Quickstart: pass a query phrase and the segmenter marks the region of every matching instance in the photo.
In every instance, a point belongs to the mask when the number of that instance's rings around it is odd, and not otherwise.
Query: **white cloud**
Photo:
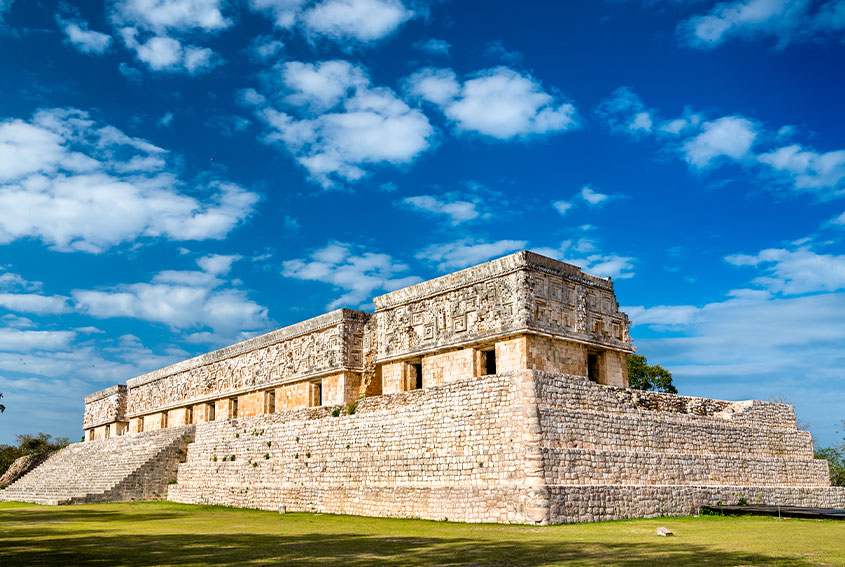
[[[431,55],[448,56],[451,45],[450,43],[442,39],[431,38],[427,40],[415,42],[413,46],[417,49]]]
[[[552,206],[560,215],[565,216],[567,212],[571,209],[573,205],[569,202],[561,200],[557,200],[552,202]]]
[[[364,44],[379,41],[391,35],[403,24],[415,16],[415,13],[398,0],[250,0],[249,5],[252,10],[272,17],[276,26],[283,29],[291,29],[298,26],[307,37],[314,38],[327,38],[344,45],[353,42]]]
[[[775,37],[780,48],[795,40],[804,40],[836,34],[845,28],[845,0],[814,1],[810,0],[733,0],[717,3],[708,13],[696,15],[678,25],[678,34],[690,46],[702,49],[711,49],[730,39],[737,38]]]
[[[21,330],[9,328],[0,328],[0,351],[17,353],[41,350],[67,350],[76,333],[69,331],[39,331]]]
[[[301,17],[307,33],[331,38],[337,41],[354,40],[361,42],[369,42],[381,39],[389,35],[413,16],[413,12],[404,7],[398,0],[324,0],[305,11]]]
[[[482,242],[469,239],[462,239],[455,242],[436,244],[427,247],[416,254],[417,258],[437,265],[438,271],[446,271],[464,268],[473,265],[526,248],[527,242],[518,240],[501,240],[493,242]]]
[[[832,151],[824,153],[820,153],[797,144],[792,144],[769,152],[758,155],[757,159],[761,162],[767,164],[775,171],[786,175],[792,182],[797,189],[817,190],[822,189],[832,189],[838,193],[845,191],[845,150]]]
[[[538,80],[529,75],[523,75],[507,67],[500,66],[478,72],[461,84],[452,70],[446,69],[422,69],[405,79],[405,86],[409,93],[438,106],[459,131],[474,132],[500,139],[509,139],[569,130],[577,126],[575,107],[557,95],[546,92]]]
[[[448,218],[450,222],[453,226],[476,219],[480,216],[476,202],[461,200],[454,194],[446,195],[441,198],[435,196],[427,195],[412,196],[402,199],[400,203],[411,209],[435,215],[442,215]]]
[[[204,34],[212,34],[229,27],[233,23],[223,15],[224,0],[119,0],[112,5],[112,21],[118,27],[126,47],[134,51],[139,60],[153,71],[195,74],[207,72],[222,63],[221,57],[209,48],[184,43],[182,36],[198,37]]]
[[[31,293],[0,293],[0,307],[11,311],[40,314],[49,314],[64,313],[70,310],[67,302],[67,298],[59,296],[47,296]]]
[[[739,115],[729,115],[707,120],[701,115],[686,109],[680,118],[658,121],[653,111],[648,111],[650,120],[658,125],[636,137],[652,136],[663,144],[670,152],[678,154],[694,169],[709,169],[725,163],[739,163],[764,178],[767,185],[777,187],[786,186],[798,191],[811,191],[823,196],[838,195],[845,191],[845,149],[821,152],[798,143],[764,149],[759,146],[780,142],[797,135],[796,128],[789,126],[769,130],[754,121]],[[601,103],[597,112],[613,133],[630,133],[627,125],[635,123],[639,110],[645,107],[634,92],[623,86],[610,98]],[[618,102],[620,90],[624,94],[622,103]]]
[[[29,122],[12,118],[0,122],[0,244],[26,238],[38,238],[55,250],[100,252],[112,246],[144,237],[164,237],[176,240],[221,239],[250,214],[259,196],[233,184],[212,179],[195,188],[179,178],[178,171],[169,165],[170,157],[166,151],[140,139],[130,137],[113,127],[96,123],[85,112],[69,109],[40,110]]]
[[[737,116],[726,116],[712,121],[704,122],[700,133],[686,141],[682,146],[686,161],[691,165],[698,168],[705,168],[711,165],[714,160],[723,157],[739,160],[748,156],[757,135],[757,128],[750,120]]]
[[[636,260],[632,257],[620,256],[616,254],[604,254],[599,251],[595,242],[586,238],[563,241],[558,248],[551,247],[531,248],[537,253],[580,267],[584,272],[601,277],[610,277],[620,279],[626,279],[634,276],[634,264]]]
[[[119,0],[113,3],[114,16],[120,23],[130,23],[159,34],[163,34],[169,31],[186,31],[199,30],[208,32],[228,28],[232,22],[223,15],[223,8],[226,0]]]
[[[172,328],[181,330],[211,328],[217,336],[235,338],[246,332],[264,330],[269,324],[267,309],[249,299],[244,291],[232,287],[223,279],[239,256],[212,255],[198,259],[199,271],[162,271],[155,275],[149,283],[122,284],[103,290],[74,290],[72,294],[76,311],[100,318],[127,317],[165,324]]]
[[[69,43],[81,52],[88,54],[101,54],[106,52],[112,44],[112,37],[107,34],[95,31],[89,29],[87,22],[80,20],[67,20],[57,16],[57,22],[66,36]]]
[[[256,113],[269,129],[263,140],[269,143],[278,144],[287,149],[301,165],[307,169],[313,179],[326,188],[341,182],[357,181],[366,175],[371,168],[380,165],[402,165],[410,163],[430,145],[434,130],[422,112],[411,108],[389,88],[373,86],[364,69],[344,61],[327,61],[317,64],[287,62],[277,67],[267,78],[266,96],[269,100],[265,107],[258,96],[249,97],[257,104]]]
[[[634,325],[647,325],[657,327],[669,327],[689,324],[698,311],[697,307],[690,305],[658,305],[653,307],[635,306],[628,306],[622,307],[622,311],[628,314],[631,320]]]
[[[220,59],[212,49],[188,45],[184,45],[178,40],[169,36],[153,36],[140,43],[136,38],[137,32],[136,28],[122,28],[121,34],[127,47],[134,50],[139,60],[145,64],[150,70],[166,72],[197,74],[207,72],[222,63]]]
[[[611,96],[600,103],[596,110],[597,115],[607,124],[612,132],[636,137],[651,133],[653,128],[653,112],[646,108],[639,96],[628,87],[623,86],[616,89]]]
[[[579,197],[590,205],[593,206],[597,206],[607,202],[611,198],[609,195],[600,193],[594,190],[589,186],[583,186],[579,194]]]
[[[780,249],[766,249],[755,255],[735,254],[725,257],[726,261],[737,266],[750,266],[755,267],[765,273],[752,281],[770,292],[791,295],[825,291],[829,292],[845,289],[845,255],[818,254],[807,247],[801,247],[794,250]]]
[[[249,53],[252,58],[260,62],[266,62],[279,56],[284,48],[284,43],[270,35],[259,35],[250,43]]]
[[[387,254],[370,252],[359,252],[357,247],[347,243],[333,242],[314,252],[307,258],[284,261],[282,275],[290,278],[328,283],[345,292],[329,303],[326,308],[355,307],[367,302],[379,291],[387,292],[421,282],[419,277],[401,275],[408,271],[408,266],[395,260]]]

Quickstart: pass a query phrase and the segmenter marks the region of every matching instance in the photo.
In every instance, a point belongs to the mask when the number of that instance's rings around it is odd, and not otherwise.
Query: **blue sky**
[[[342,306],[367,309],[372,296],[528,247],[575,264],[596,275],[612,276],[639,352],[672,370],[680,393],[729,399],[787,397],[821,443],[831,443],[845,411],[845,112],[845,0],[623,1],[548,2],[367,0],[129,0],[68,2],[0,0],[0,389],[8,409],[0,418],[0,443],[37,431],[79,438],[83,395],[190,356]]]

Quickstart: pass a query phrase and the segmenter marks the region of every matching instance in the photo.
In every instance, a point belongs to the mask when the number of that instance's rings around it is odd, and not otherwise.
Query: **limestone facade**
[[[89,440],[185,425],[270,414],[287,409],[349,404],[365,395],[377,395],[431,387],[474,376],[529,369],[585,375],[603,385],[627,386],[626,356],[632,352],[627,316],[619,311],[611,281],[586,274],[576,267],[524,251],[374,298],[376,313],[342,309],[128,380],[126,385],[116,386],[87,397],[83,427]]]
[[[611,281],[584,274],[578,268],[525,251],[374,298],[375,313],[342,309],[142,376],[87,397],[84,421],[87,442],[63,450],[10,487],[15,498],[59,502],[162,497],[159,487],[167,481],[167,498],[179,502],[398,517],[543,524],[693,513],[702,505],[745,500],[767,504],[845,507],[845,489],[831,488],[826,461],[815,460],[809,432],[798,431],[792,406],[758,401],[732,402],[627,389],[627,357],[632,351],[627,316],[619,311]],[[73,493],[49,488],[66,482],[72,476]],[[86,481],[106,492],[85,493]]]

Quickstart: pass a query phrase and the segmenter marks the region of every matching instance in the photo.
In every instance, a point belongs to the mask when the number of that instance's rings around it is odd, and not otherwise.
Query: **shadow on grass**
[[[210,534],[191,526],[191,511],[110,510],[90,509],[16,510],[0,519],[0,566],[120,566],[135,567],[213,565],[221,567],[240,565],[386,565],[515,565],[528,567],[553,564],[592,565],[627,567],[650,565],[693,566],[731,566],[742,565],[790,567],[810,567],[803,559],[769,556],[760,554],[726,552],[677,540],[659,538],[647,543],[617,543],[544,537],[536,538],[531,534],[502,531],[495,539],[466,537],[461,526],[456,526],[456,535],[425,536],[426,523],[420,523],[420,536],[354,533],[354,529],[343,529],[344,533],[282,533],[291,526],[286,519],[279,522],[277,533],[230,533],[236,530],[249,531],[243,518],[228,518]],[[304,517],[289,520],[300,526]],[[60,524],[75,521],[84,523],[64,526]],[[170,521],[182,517],[178,525]],[[443,529],[431,529],[442,535]],[[314,525],[308,532],[320,529]],[[149,520],[165,520],[160,524]]]

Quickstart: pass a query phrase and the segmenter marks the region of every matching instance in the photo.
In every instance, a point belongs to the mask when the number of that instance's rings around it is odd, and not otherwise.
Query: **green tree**
[[[827,447],[816,448],[814,456],[818,459],[824,459],[829,462],[831,483],[834,486],[845,487],[845,434],[840,444]],[[845,420],[842,420],[843,427],[845,427]]]
[[[39,433],[36,435],[24,434],[16,436],[16,445],[0,445],[0,476],[4,473],[18,457],[27,455],[40,454],[60,449],[68,445],[68,439],[62,437],[58,438],[54,438],[49,434]]]
[[[635,389],[664,392],[676,394],[677,390],[672,381],[672,376],[670,372],[659,365],[648,365],[646,357],[642,355],[630,355],[628,358],[628,371],[629,387]]]

